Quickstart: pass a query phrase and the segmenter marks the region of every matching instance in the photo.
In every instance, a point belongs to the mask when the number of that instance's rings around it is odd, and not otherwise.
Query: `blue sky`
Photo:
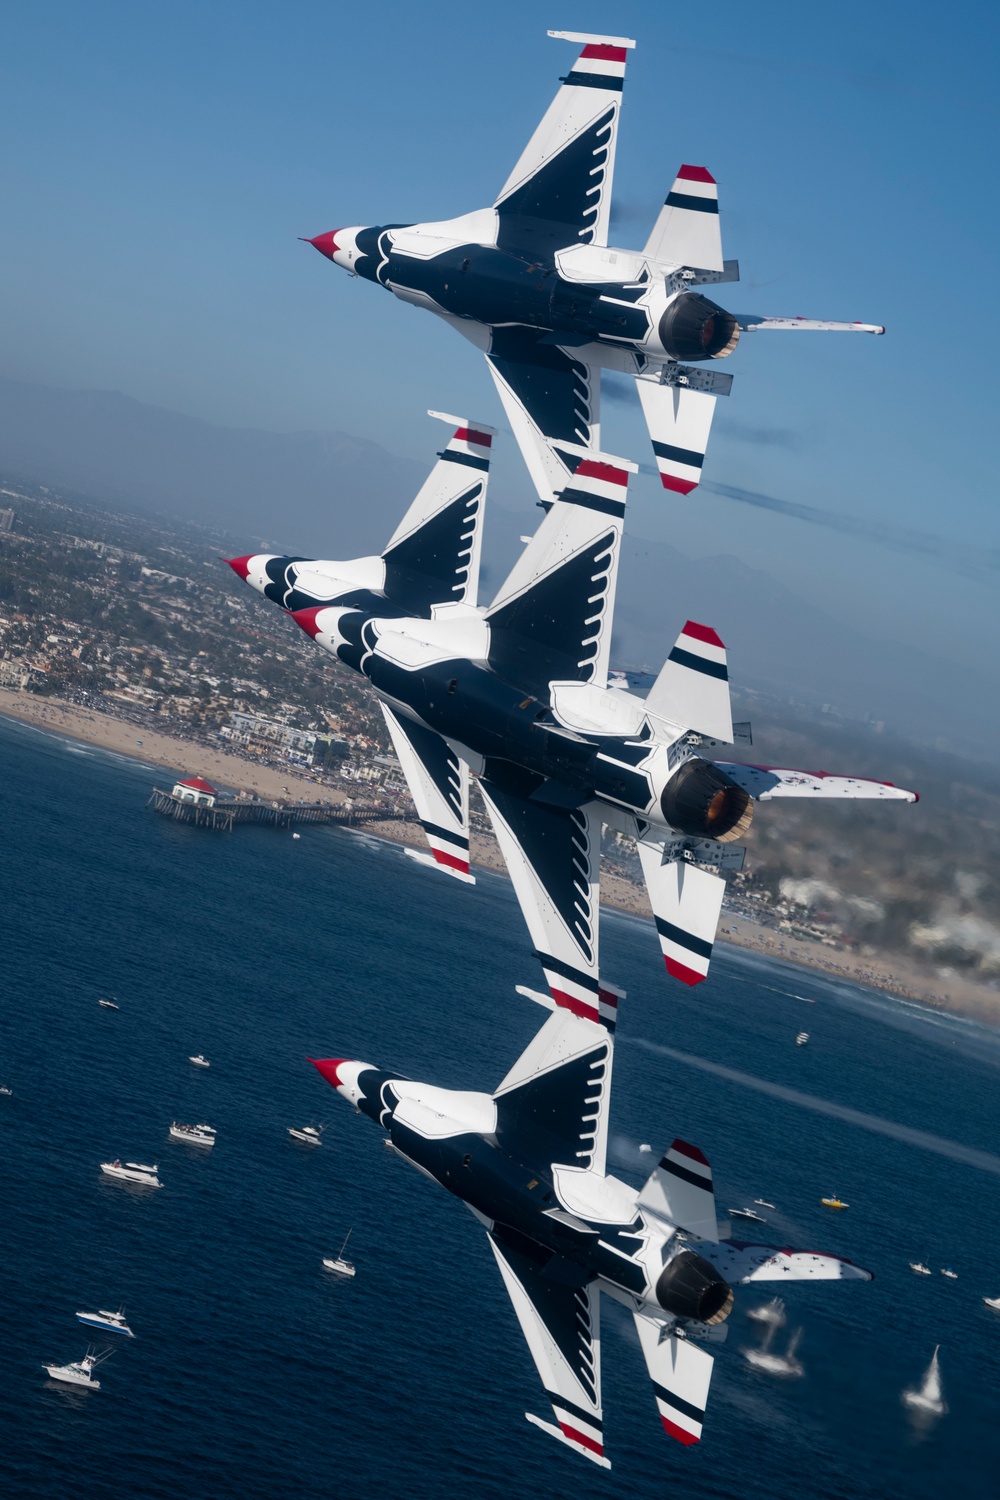
[[[998,337],[995,282],[998,12],[989,6],[716,4],[698,9],[660,4],[509,0],[501,7],[280,3],[31,3],[7,7],[1,63],[3,135],[0,246],[0,374],[52,384],[111,389],[228,425],[349,430],[422,460],[438,440],[427,406],[502,421],[493,387],[474,350],[436,320],[344,275],[296,239],[345,224],[443,218],[491,201],[575,54],[546,28],[623,32],[639,39],[629,67],[617,165],[615,241],[640,246],[680,161],[707,164],[720,182],[725,253],[740,258],[744,281],[725,298],[735,309],[885,322],[888,337],[748,336],[726,366],[736,377],[732,399],[720,404],[707,479],[886,526],[940,535],[984,554],[1000,547],[994,448]],[[631,529],[695,555],[732,552],[858,628],[981,667],[986,690],[1000,688],[996,572],[969,576],[926,558],[743,505],[703,490],[681,503],[641,476],[631,502]],[[634,400],[606,404],[604,446],[649,463],[648,444]],[[497,498],[528,511],[533,500],[511,438],[499,452]]]

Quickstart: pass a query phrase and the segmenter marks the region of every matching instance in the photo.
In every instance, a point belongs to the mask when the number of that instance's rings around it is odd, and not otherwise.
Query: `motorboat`
[[[803,1031],[796,1035],[796,1045],[801,1047],[809,1043],[809,1032]]]
[[[928,1276],[932,1274],[931,1270],[927,1266],[920,1262],[910,1263],[910,1268],[913,1273],[917,1275],[923,1275]]]
[[[648,1143],[641,1143],[638,1149],[641,1154],[648,1154],[652,1152],[652,1146]]]
[[[776,1210],[776,1205],[763,1199],[755,1199],[754,1201],[755,1205],[765,1207],[772,1210]]]
[[[764,1344],[758,1348],[751,1348],[742,1350],[745,1359],[754,1367],[770,1374],[788,1378],[801,1377],[804,1373],[803,1365],[795,1356],[802,1332],[801,1328],[797,1329],[791,1338],[784,1355],[772,1353],[769,1346],[777,1325],[772,1324],[769,1328]]]
[[[297,840],[301,838],[301,835],[297,832],[293,832],[292,837],[293,839]]]
[[[786,1320],[785,1305],[781,1297],[774,1297],[768,1302],[752,1308],[747,1309],[747,1317],[756,1322],[775,1328],[783,1326]]]
[[[287,1127],[288,1133],[292,1138],[304,1144],[315,1147],[322,1146],[321,1136],[323,1127],[305,1126],[300,1128]]]
[[[324,1268],[333,1273],[345,1278],[352,1278],[357,1274],[354,1265],[344,1258],[344,1250],[353,1230],[353,1225],[345,1237],[337,1257],[333,1258],[324,1258],[322,1262]]]
[[[949,1279],[958,1279],[958,1274],[951,1267],[941,1268],[941,1275]]]
[[[79,1311],[75,1314],[79,1321],[89,1326],[101,1329],[102,1331],[119,1333],[130,1338],[135,1337],[125,1318],[124,1305],[116,1311],[106,1310],[100,1310],[96,1312]]]
[[[826,1197],[821,1198],[821,1203],[826,1207],[837,1210],[845,1210],[849,1208],[849,1204],[843,1201],[838,1196]]]
[[[0,1085],[0,1096],[7,1097],[11,1097],[13,1090],[8,1086],[4,1085]]]
[[[390,1150],[394,1150],[394,1144],[391,1138],[387,1136],[383,1138],[383,1144],[386,1149]]]
[[[159,1188],[163,1185],[158,1178],[158,1166],[128,1162],[123,1163],[118,1159],[101,1164],[101,1171],[107,1176],[141,1185]]]
[[[216,1140],[216,1129],[204,1123],[191,1125],[175,1122],[171,1123],[169,1130],[169,1138],[204,1147],[213,1147]]]
[[[189,1056],[189,1062],[194,1065],[199,1067],[206,1068],[210,1067],[210,1062],[200,1053],[196,1055]]]
[[[88,1349],[87,1353],[81,1360],[64,1365],[46,1364],[42,1367],[52,1379],[67,1384],[97,1390],[101,1388],[100,1381],[94,1377],[93,1372],[96,1366],[109,1356],[112,1351],[108,1350],[98,1356],[92,1349]]]
[[[936,1346],[932,1358],[919,1388],[902,1392],[902,1399],[904,1404],[926,1416],[940,1416],[947,1410],[942,1393],[938,1355],[940,1346]]]
[[[995,1310],[1000,1311],[1000,1296],[994,1298],[984,1297],[983,1300],[984,1304]]]
[[[752,1209],[746,1208],[731,1208],[727,1211],[731,1217],[745,1219],[764,1224],[768,1221]]]
[[[98,1000],[99,1007],[116,1011],[120,1010],[120,1006],[114,1001],[110,999],[102,998]]]

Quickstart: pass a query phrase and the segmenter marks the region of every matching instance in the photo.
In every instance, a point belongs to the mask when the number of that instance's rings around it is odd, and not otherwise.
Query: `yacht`
[[[204,1123],[191,1125],[175,1122],[171,1123],[169,1130],[170,1138],[188,1143],[206,1147],[213,1147],[216,1139],[216,1129]]]
[[[323,1127],[306,1126],[301,1128],[287,1127],[288,1134],[294,1139],[304,1144],[315,1147],[321,1146],[321,1135]]]
[[[941,1268],[941,1274],[948,1279],[958,1279],[958,1274],[951,1267]]]
[[[100,1310],[96,1312],[78,1311],[75,1316],[81,1322],[104,1331],[120,1333],[130,1338],[135,1337],[125,1318],[123,1305],[118,1311]]]
[[[772,1210],[776,1210],[776,1205],[766,1200],[760,1199],[755,1199],[754,1201],[755,1205],[765,1207]]]
[[[843,1210],[848,1209],[849,1205],[836,1196],[826,1197],[821,1198],[821,1203],[825,1206],[832,1209]]]
[[[752,1209],[746,1208],[738,1209],[731,1208],[727,1211],[731,1217],[745,1219],[764,1224],[768,1221]]]
[[[103,998],[98,1001],[100,1007],[116,1011],[120,1009],[119,1005],[114,1000]]]
[[[356,1273],[354,1265],[344,1258],[344,1250],[353,1230],[353,1225],[344,1239],[337,1258],[324,1258],[322,1262],[324,1268],[344,1278],[353,1278]]]
[[[1000,1297],[993,1298],[985,1297],[983,1299],[984,1304],[995,1310],[1000,1311]]]
[[[922,1414],[936,1417],[942,1415],[947,1409],[943,1399],[938,1358],[939,1346],[936,1346],[932,1358],[919,1388],[902,1392],[903,1403]]]
[[[47,1364],[42,1367],[52,1379],[68,1384],[97,1390],[101,1389],[100,1382],[93,1375],[94,1368],[111,1354],[111,1349],[98,1356],[89,1348],[86,1355],[79,1361],[63,1365]]]
[[[809,1032],[803,1031],[797,1034],[796,1041],[796,1046],[803,1046],[807,1044],[809,1040]]]
[[[914,1274],[928,1276],[932,1274],[931,1270],[927,1266],[920,1262],[910,1263],[910,1269]]]
[[[196,1055],[189,1056],[189,1062],[196,1066],[206,1068],[210,1067],[210,1062],[200,1053]]]
[[[158,1178],[158,1166],[128,1162],[122,1163],[119,1159],[101,1164],[101,1172],[110,1177],[142,1185],[159,1188],[163,1185]]]

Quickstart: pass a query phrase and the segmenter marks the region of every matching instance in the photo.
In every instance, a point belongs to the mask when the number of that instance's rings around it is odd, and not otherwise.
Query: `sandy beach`
[[[146,730],[101,713],[56,699],[0,689],[0,714],[165,768],[163,783],[166,790],[176,777],[202,776],[221,789],[248,792],[269,799],[344,800],[347,793],[317,784],[290,768],[276,770],[228,753],[156,731]],[[746,918],[723,912],[719,940],[878,990],[994,1023],[1000,1022],[1000,993],[955,973],[945,976],[904,956],[859,958],[854,954],[794,938]],[[606,870],[602,875],[601,898],[605,905],[652,921],[645,889]],[[366,824],[366,833],[424,849],[420,825],[391,820]],[[506,873],[497,843],[473,830],[470,853],[473,865]]]

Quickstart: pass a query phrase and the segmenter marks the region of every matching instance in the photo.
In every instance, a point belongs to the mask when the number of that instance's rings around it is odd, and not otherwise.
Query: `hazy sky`
[[[731,551],[859,628],[979,665],[991,690],[1000,689],[1000,513],[994,469],[998,336],[995,282],[998,10],[985,5],[716,3],[709,6],[516,0],[497,6],[178,0],[169,4],[16,2],[5,7],[0,63],[3,158],[0,164],[0,374],[52,384],[113,389],[220,423],[281,429],[342,428],[423,460],[439,438],[422,414],[429,405],[500,423],[503,415],[480,357],[442,323],[339,271],[295,238],[347,224],[444,218],[491,202],[575,53],[545,28],[628,32],[640,42],[628,66],[616,181],[615,242],[641,246],[679,162],[705,163],[719,179],[725,254],[740,258],[744,281],[723,299],[736,310],[885,322],[888,336],[748,335],[726,367],[737,376],[731,399],[720,403],[702,491],[682,502],[640,476],[629,522],[635,533],[670,540],[689,556]],[[650,463],[651,455],[634,396],[605,403],[605,447]],[[500,451],[497,493],[509,505],[533,500],[512,439]],[[741,491],[785,502],[786,515],[734,497]],[[904,530],[948,542],[907,543]],[[814,523],[849,517],[845,530]]]

